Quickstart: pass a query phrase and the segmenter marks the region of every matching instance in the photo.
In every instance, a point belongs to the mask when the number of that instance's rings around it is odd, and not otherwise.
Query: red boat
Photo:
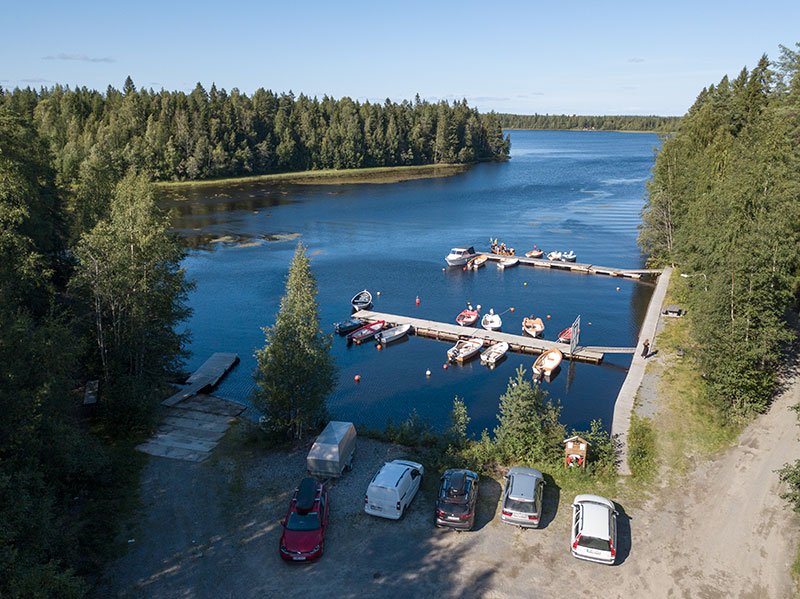
[[[456,318],[456,322],[461,326],[473,326],[476,324],[479,314],[478,310],[473,309],[468,303],[468,307],[459,314]]]
[[[383,329],[385,324],[385,320],[381,320],[365,325],[347,335],[347,343],[350,344],[355,341],[358,344],[371,338],[377,333]]]
[[[572,336],[572,328],[568,327],[561,332],[558,336],[557,341],[565,343],[570,343]]]

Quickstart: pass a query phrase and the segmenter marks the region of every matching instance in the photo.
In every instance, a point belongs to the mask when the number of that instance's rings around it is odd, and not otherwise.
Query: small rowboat
[[[456,318],[456,322],[461,326],[474,326],[477,321],[479,315],[479,311],[474,309],[468,303],[468,307],[460,313]]]
[[[523,319],[522,324],[522,328],[525,333],[533,337],[537,337],[542,335],[544,331],[545,327],[543,322],[541,318],[534,318],[531,316]]]
[[[563,343],[570,343],[572,336],[572,329],[573,328],[569,327],[560,332],[556,340]]]
[[[569,250],[569,252],[564,252],[561,257],[561,260],[567,262],[576,262],[576,255],[573,250]]]
[[[529,258],[542,258],[543,254],[544,254],[543,250],[537,249],[535,249],[525,253],[525,256]]]
[[[553,261],[560,261],[562,257],[562,252],[558,251],[553,251],[547,254],[547,259]]]
[[[533,367],[533,374],[534,378],[540,378],[543,374],[546,378],[552,374],[553,370],[559,366],[563,358],[562,352],[558,348],[553,348],[542,353],[535,361]]]
[[[484,329],[489,330],[500,330],[502,326],[502,320],[500,315],[494,313],[492,308],[488,313],[484,315],[481,321],[481,325]]]
[[[355,310],[365,310],[372,306],[372,295],[368,290],[364,289],[358,293],[352,298],[351,303]]]
[[[447,351],[448,360],[461,363],[475,356],[483,345],[483,340],[475,338],[473,338],[466,340],[458,340],[454,346]]]
[[[402,324],[377,333],[375,335],[375,340],[377,344],[385,345],[398,340],[407,335],[412,327],[410,324]]]
[[[509,349],[509,343],[502,341],[492,345],[481,354],[481,363],[494,367],[505,355]]]
[[[347,341],[348,345],[354,342],[358,344],[371,338],[377,333],[382,330],[385,324],[385,320],[380,320],[373,323],[365,325],[347,335]]]
[[[361,327],[366,323],[360,319],[352,318],[347,320],[335,323],[334,326],[335,332],[341,336],[343,336]]]
[[[481,267],[484,266],[488,258],[486,255],[478,255],[471,259],[467,263],[467,268],[476,270]]]
[[[499,261],[498,268],[502,269],[515,266],[519,263],[519,259],[516,257],[508,257]]]

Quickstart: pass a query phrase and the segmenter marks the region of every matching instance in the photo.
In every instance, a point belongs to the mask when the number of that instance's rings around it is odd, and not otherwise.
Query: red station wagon
[[[325,486],[314,478],[309,477],[303,479],[294,492],[287,515],[281,522],[283,529],[280,541],[280,554],[282,559],[292,562],[314,561],[323,554],[324,537],[327,526],[329,505],[327,490]]]

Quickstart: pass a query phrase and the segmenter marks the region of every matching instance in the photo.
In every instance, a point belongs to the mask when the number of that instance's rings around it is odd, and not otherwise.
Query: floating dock
[[[452,342],[462,339],[477,338],[490,341],[494,343],[504,341],[508,343],[510,351],[523,354],[538,355],[549,349],[556,348],[561,350],[565,358],[576,361],[598,364],[603,361],[604,353],[593,348],[585,347],[577,347],[575,353],[571,354],[569,344],[560,343],[537,338],[457,325],[391,314],[362,310],[355,313],[353,317],[369,322],[384,320],[393,326],[404,324],[410,324],[413,328],[413,334],[417,336]],[[611,348],[618,349],[633,350],[630,348]]]
[[[214,354],[196,371],[186,380],[189,386],[183,389],[172,396],[162,401],[162,405],[168,406],[172,406],[197,394],[207,388],[215,386],[224,375],[239,362],[239,358],[237,354],[233,353],[219,353]]]
[[[662,271],[658,269],[628,269],[573,262],[557,261],[553,261],[543,258],[530,258],[523,255],[513,255],[519,259],[520,264],[543,268],[565,270],[573,272],[591,274],[598,274],[617,277],[622,277],[638,279],[645,275],[659,275]],[[478,252],[478,254],[487,256],[491,260],[497,262],[510,256],[507,256],[484,252]]]

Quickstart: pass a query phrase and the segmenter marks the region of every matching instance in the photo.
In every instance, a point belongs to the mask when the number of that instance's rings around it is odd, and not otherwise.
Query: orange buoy
[[[445,371],[448,367],[448,364],[446,363],[444,365],[443,363],[443,368]]]
[[[361,340],[359,338],[357,341],[356,339],[356,344],[359,345],[361,344]]]
[[[546,317],[548,319],[552,318],[550,317],[552,316],[548,314]]]
[[[354,376],[354,381],[357,383],[361,382],[360,381],[360,374],[359,376],[358,374]]]
[[[420,304],[420,300],[418,296],[416,298],[416,305],[419,305]]]
[[[527,282],[523,282],[525,283],[522,285],[527,286]]]
[[[514,307],[511,307],[510,310],[512,313],[516,310],[515,309]]]
[[[382,346],[380,343],[376,345],[376,347],[378,351],[382,350]]]
[[[589,325],[592,325],[592,323],[590,322],[586,323]]]

